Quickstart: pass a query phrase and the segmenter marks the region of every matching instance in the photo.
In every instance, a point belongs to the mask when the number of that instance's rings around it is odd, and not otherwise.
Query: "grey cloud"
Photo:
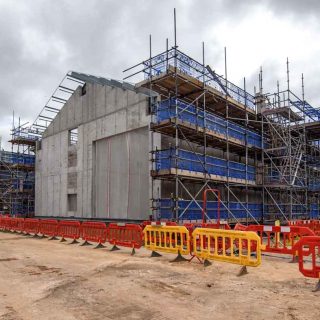
[[[114,1],[90,0],[62,0],[58,1],[42,0],[0,0],[0,68],[1,72],[0,83],[0,94],[1,100],[0,111],[2,115],[0,122],[0,135],[4,135],[4,140],[8,140],[7,119],[11,119],[12,109],[25,120],[32,122],[54,89],[67,71],[74,70],[113,78],[122,79],[122,70],[148,57],[148,35],[152,35],[154,53],[164,50],[166,37],[170,37],[170,44],[173,45],[173,8],[177,7],[178,37],[180,48],[200,61],[201,57],[201,42],[206,41],[206,57],[214,70],[218,64],[223,65],[223,47],[217,41],[205,39],[210,34],[208,30],[222,21],[236,26],[238,21],[249,18],[253,8],[261,5],[256,1],[209,0],[197,1],[144,0],[134,1],[130,0]],[[288,12],[297,15],[300,11],[311,14],[318,5],[316,1],[304,1],[303,5],[296,1],[270,1],[263,1],[263,5],[278,14]],[[252,66],[247,77],[251,88],[257,83],[255,71],[260,66]],[[274,68],[269,68],[270,83],[276,80],[278,69],[277,63]],[[316,94],[316,82],[307,90],[311,94]],[[240,83],[243,79],[231,79]],[[310,69],[310,78],[315,71]]]

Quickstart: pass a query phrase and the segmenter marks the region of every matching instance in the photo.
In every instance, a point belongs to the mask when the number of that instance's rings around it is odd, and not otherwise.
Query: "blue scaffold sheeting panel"
[[[260,148],[262,147],[262,140],[261,135],[245,128],[231,121],[226,120],[223,118],[209,112],[205,112],[196,108],[197,107],[175,99],[170,99],[159,102],[156,107],[155,114],[155,122],[159,123],[159,122],[173,118],[177,118],[180,120],[213,131],[224,136],[237,139],[244,143]]]
[[[29,165],[34,165],[35,163],[35,155],[31,155],[23,154],[12,152],[0,151],[0,161],[1,161],[12,164]]]
[[[249,219],[253,217],[258,220],[262,218],[262,204],[250,203],[245,203],[242,205],[236,202],[230,202],[228,206],[226,203],[227,209],[221,203],[220,208],[220,219],[226,219],[231,218],[244,219],[248,217]],[[180,220],[198,220],[202,219],[202,213],[203,201],[199,200],[198,202],[187,200],[179,200],[178,203],[179,206],[178,213]],[[171,199],[158,199],[157,204],[157,209],[159,213],[160,218],[165,219],[170,219],[175,218],[173,214],[175,206],[175,202]],[[207,201],[207,215],[211,219],[217,219],[218,201]],[[250,216],[247,211],[247,209],[250,213]],[[231,213],[228,212],[227,207]]]
[[[239,179],[243,179],[253,181],[255,180],[255,167],[236,162],[230,161],[228,162],[227,160],[209,156],[205,156],[200,154],[184,150],[171,148],[172,149],[161,150],[155,151],[155,169],[156,171],[175,168],[192,172],[199,172],[203,173],[205,172],[209,174]]]
[[[310,218],[313,219],[318,219],[320,218],[319,205],[317,204],[311,204],[310,207]]]

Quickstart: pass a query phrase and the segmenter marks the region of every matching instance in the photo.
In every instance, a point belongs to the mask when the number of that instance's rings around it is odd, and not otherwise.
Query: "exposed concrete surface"
[[[46,130],[41,143],[41,149],[37,150],[36,157],[36,174],[35,215],[43,216],[90,218],[96,217],[105,218],[114,217],[128,219],[148,219],[150,204],[149,183],[150,179],[149,172],[149,129],[150,117],[148,113],[149,105],[149,98],[144,94],[125,89],[92,83],[87,83],[85,96],[81,94],[81,87],[76,90]],[[70,146],[70,130],[77,129],[78,133],[78,144]],[[103,153],[95,147],[100,144],[113,144],[110,148],[111,159],[108,152]],[[96,181],[95,176],[100,174],[97,170],[97,165],[99,170],[110,173],[103,180]],[[123,174],[126,179],[118,179],[113,185],[114,179],[109,183],[110,176],[114,175],[119,178],[119,173]],[[97,158],[100,162],[96,163]]]
[[[174,256],[168,255],[158,258],[149,258],[150,253],[145,250],[138,250],[136,256],[132,257],[129,250],[111,252],[106,249],[95,250],[90,247],[82,247],[51,241],[27,238],[20,235],[0,233],[0,320],[63,319],[67,320],[130,319],[286,319],[320,319],[320,292],[312,293],[316,280],[304,278],[299,272],[297,264],[289,264],[287,259],[264,256],[262,266],[249,269],[249,274],[243,277],[236,277],[239,266],[214,262],[212,266],[205,269],[198,262],[173,264],[169,262]]]

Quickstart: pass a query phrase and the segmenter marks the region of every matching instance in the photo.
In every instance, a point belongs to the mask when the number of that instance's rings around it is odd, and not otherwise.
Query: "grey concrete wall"
[[[140,184],[149,187],[149,182],[148,143],[149,138],[148,127],[151,118],[147,113],[149,101],[146,95],[117,87],[105,86],[98,84],[87,83],[86,94],[81,96],[81,88],[77,89],[50,125],[43,136],[41,151],[37,151],[36,170],[36,202],[35,207],[36,215],[43,216],[72,216],[90,218],[95,216],[105,218],[112,213],[105,211],[97,213],[95,201],[98,190],[95,185],[94,168],[96,167],[94,158],[95,146],[101,140],[119,136],[128,132],[127,136],[131,139],[130,146],[132,150],[131,155],[136,161],[130,162],[132,177],[131,193],[124,189],[124,184],[119,184],[118,188],[127,193],[125,195],[133,205],[125,213],[121,211],[122,197],[116,197],[115,189],[112,206],[113,217],[125,214],[127,218],[139,218],[147,218],[150,194],[146,188],[144,196],[137,197],[132,191],[135,187],[136,179],[141,179]],[[122,161],[123,151],[127,148],[116,137],[112,143],[115,149],[119,151],[119,159],[116,153],[112,156],[115,163]],[[78,128],[78,142],[76,146],[69,146],[68,140],[69,130]],[[68,211],[68,194],[76,195],[77,211]],[[143,140],[133,139],[137,131]],[[136,174],[139,170],[146,173],[140,175]],[[137,172],[138,165],[142,166]],[[119,213],[115,210],[119,206]]]
[[[148,169],[149,165],[148,146],[148,127],[138,129],[96,141],[94,145],[94,170],[93,175],[95,183],[93,185],[94,205],[93,216],[100,218],[106,217],[116,219],[145,219],[149,209],[149,173]]]

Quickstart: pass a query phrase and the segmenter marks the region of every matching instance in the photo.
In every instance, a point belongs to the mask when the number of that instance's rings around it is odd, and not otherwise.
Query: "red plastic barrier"
[[[66,220],[64,221],[60,221],[58,227],[58,236],[62,237],[62,239],[67,238],[71,239],[76,240],[80,238],[81,225],[79,221],[71,220]]]
[[[24,222],[23,231],[27,233],[25,234],[32,234],[37,235],[39,232],[40,222],[41,221],[37,219],[27,218],[23,220],[25,221]]]
[[[11,219],[9,216],[1,216],[0,221],[0,229],[4,231],[10,231],[10,227]]]
[[[100,244],[105,243],[107,238],[107,227],[105,223],[101,222],[83,222],[81,226],[81,236],[83,240],[87,241],[96,242]]]
[[[4,229],[3,222],[4,224],[3,217],[5,216],[0,215],[0,230],[3,230]]]
[[[134,224],[115,224],[113,223],[108,226],[107,238],[109,243],[115,246],[122,246],[131,248],[135,249],[139,249],[143,244],[143,230],[140,225]]]
[[[11,231],[16,232],[23,232],[24,230],[24,219],[22,218],[11,218],[10,227]]]
[[[241,231],[246,231],[247,227],[248,226],[238,223],[237,223],[234,228],[234,230]]]
[[[223,223],[219,222],[217,223],[203,223],[201,226],[201,227],[206,228],[218,229],[227,230],[231,230],[231,228],[227,223]]]
[[[316,257],[320,254],[320,236],[308,236],[303,238],[295,245],[294,250],[298,251],[299,261],[299,270],[304,276],[314,278],[320,278],[320,259]],[[311,263],[304,258],[310,256],[311,256]]]
[[[246,229],[246,231],[253,231],[257,233],[261,239],[262,251],[273,253],[286,254],[295,254],[295,251],[293,249],[294,245],[303,237],[308,236],[315,236],[314,232],[308,228],[299,226],[275,226],[253,225],[249,225]]]
[[[314,221],[314,224],[313,229],[314,233],[318,236],[320,236],[320,221]]]
[[[58,230],[59,224],[57,220],[51,219],[45,220],[47,219],[42,219],[44,220],[40,220],[40,233],[43,235],[48,236],[53,238],[57,236],[58,236]]]
[[[287,224],[292,225],[301,226],[306,227],[313,231],[315,234],[320,236],[320,220],[293,220],[295,221],[291,221]]]
[[[247,226],[239,223],[237,223],[234,228],[234,230],[241,231],[245,231],[247,230]],[[242,248],[247,249],[248,247],[248,241],[246,240],[241,240]],[[255,242],[251,241],[251,249],[250,247],[251,252],[255,252],[257,246]],[[235,244],[238,249],[239,245],[239,244],[237,240],[236,240]]]

